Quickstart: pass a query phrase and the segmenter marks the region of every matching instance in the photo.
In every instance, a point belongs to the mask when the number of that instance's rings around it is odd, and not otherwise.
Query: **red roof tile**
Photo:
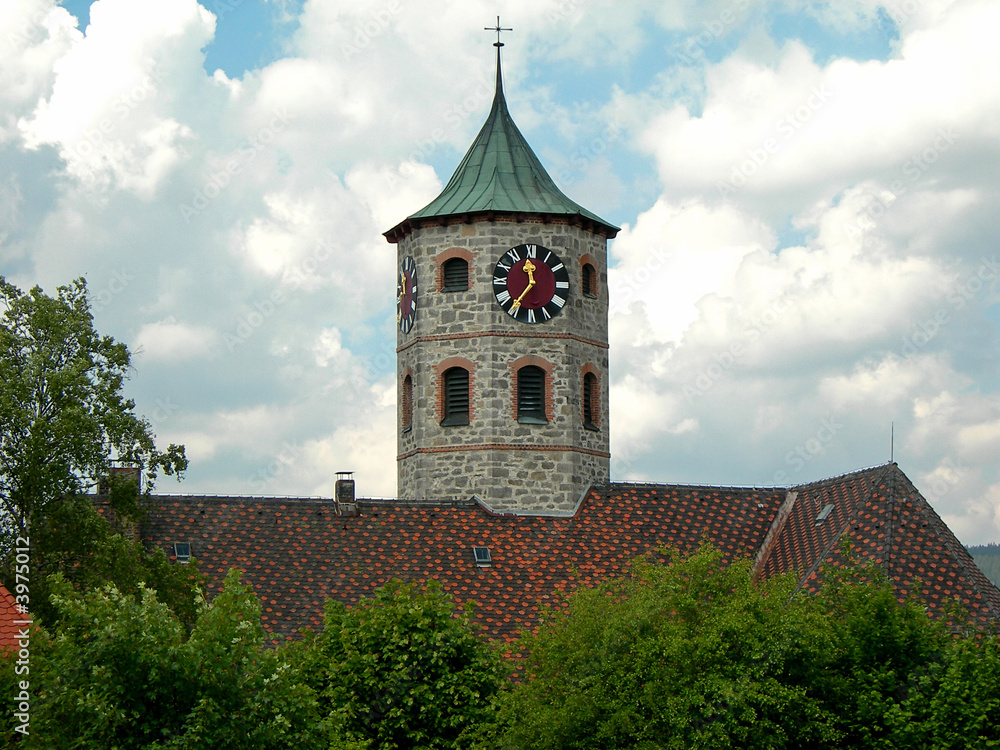
[[[18,648],[17,637],[20,631],[26,627],[25,623],[30,619],[27,613],[23,612],[14,597],[7,588],[0,584],[0,652],[11,650],[15,652]]]
[[[757,572],[766,576],[789,570],[798,571],[806,588],[816,588],[818,564],[825,560],[841,564],[839,540],[846,535],[859,556],[880,562],[902,591],[921,579],[932,610],[951,597],[982,604],[975,612],[980,620],[1000,619],[1000,594],[901,471],[893,464],[791,489],[770,489],[617,484],[591,489],[572,518],[494,514],[474,502],[438,504],[359,500],[360,516],[337,517],[332,500],[189,497],[153,497],[145,541],[172,554],[172,542],[187,542],[216,588],[230,567],[240,568],[264,605],[264,627],[285,634],[321,625],[323,601],[331,597],[352,604],[393,578],[410,581],[434,578],[460,602],[476,601],[475,617],[491,639],[511,639],[536,622],[540,606],[558,607],[577,585],[592,585],[623,572],[634,558],[662,546],[690,552],[707,540],[723,551],[727,559],[754,558]],[[472,547],[489,546],[492,558],[490,567],[476,567]],[[816,516],[829,504],[829,516],[817,523]]]

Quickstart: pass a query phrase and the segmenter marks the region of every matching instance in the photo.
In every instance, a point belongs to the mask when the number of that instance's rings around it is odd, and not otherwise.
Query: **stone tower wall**
[[[477,496],[495,510],[537,512],[571,510],[589,485],[609,481],[608,390],[608,329],[607,251],[605,237],[568,224],[495,220],[457,225],[417,228],[397,245],[397,267],[407,255],[416,261],[418,287],[416,323],[408,335],[397,331],[398,495],[405,499],[436,500]],[[496,260],[509,248],[524,243],[540,244],[555,252],[570,271],[570,293],[564,310],[548,322],[531,325],[512,320],[496,303],[491,283]],[[518,424],[516,417],[516,367],[534,363],[546,370],[547,425]],[[470,369],[470,425],[441,426],[441,372],[455,363]],[[442,258],[461,257],[470,260],[470,289],[463,292],[440,292]],[[583,423],[582,392],[584,372],[593,372],[598,377],[597,431],[585,428]],[[409,373],[413,384],[411,429],[402,430],[402,382]],[[596,297],[584,296],[581,289],[582,260],[593,263],[598,280]]]

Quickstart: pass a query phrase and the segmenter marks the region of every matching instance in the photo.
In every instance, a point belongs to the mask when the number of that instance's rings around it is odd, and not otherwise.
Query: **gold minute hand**
[[[533,287],[536,283],[533,277],[533,273],[535,267],[528,258],[524,264],[523,269],[527,274],[529,279],[528,284],[519,297],[515,300],[510,309],[511,314],[520,307],[521,302],[524,297]]]

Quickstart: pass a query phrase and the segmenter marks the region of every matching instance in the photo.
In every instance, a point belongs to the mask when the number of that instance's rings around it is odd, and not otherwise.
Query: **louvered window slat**
[[[584,377],[583,384],[583,410],[584,428],[597,430],[594,405],[595,406],[594,400],[596,395],[597,377],[591,373],[587,373]]]
[[[587,263],[582,266],[581,288],[584,295],[588,297],[596,297],[596,271],[591,264]]]
[[[412,403],[413,389],[411,376],[407,375],[404,379],[402,389],[402,431],[407,432],[412,429]]]
[[[443,291],[467,291],[468,287],[469,271],[468,264],[464,259],[458,258],[451,258],[443,264]]]
[[[519,369],[518,374],[518,421],[522,423],[547,423],[545,411],[545,371],[536,366],[530,365]]]
[[[444,418],[441,425],[462,425],[469,424],[469,372],[462,368],[456,367],[448,370],[444,373],[443,382]]]

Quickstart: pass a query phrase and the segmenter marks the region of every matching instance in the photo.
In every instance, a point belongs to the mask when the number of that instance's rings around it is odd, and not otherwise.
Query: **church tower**
[[[589,486],[609,481],[607,242],[619,229],[570,200],[558,189],[510,117],[504,97],[498,39],[495,97],[487,120],[440,196],[384,234],[397,248],[398,496],[402,499],[435,501],[478,497],[486,506],[501,512],[546,513],[571,511]]]

